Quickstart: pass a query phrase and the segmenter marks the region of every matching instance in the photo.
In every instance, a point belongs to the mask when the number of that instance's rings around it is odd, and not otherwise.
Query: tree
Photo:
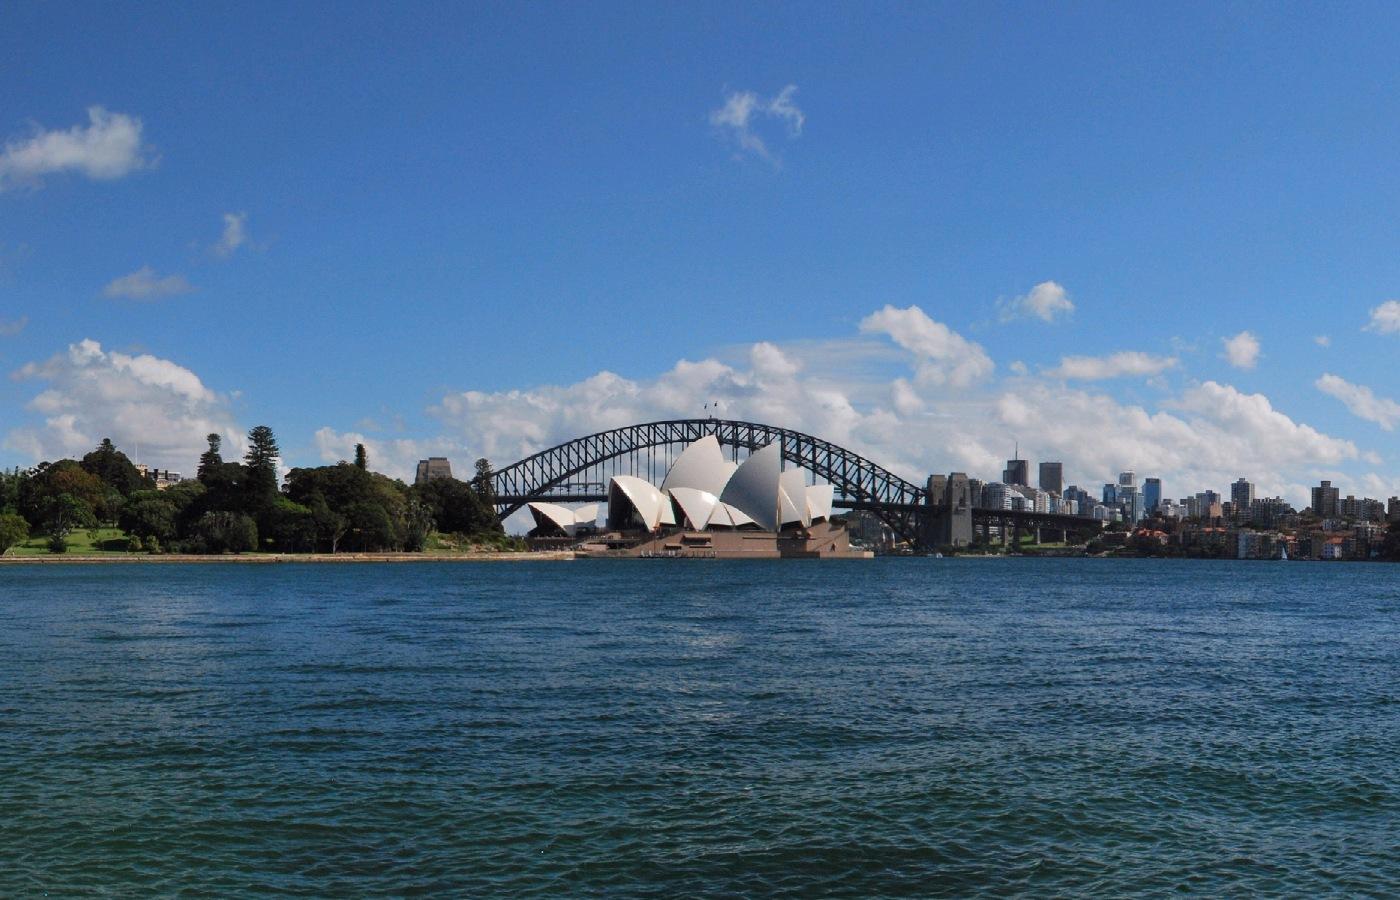
[[[1400,561],[1400,520],[1389,525],[1380,550],[1380,558],[1392,561]]]
[[[154,491],[136,494],[124,507],[119,522],[120,527],[130,535],[140,538],[154,537],[163,543],[171,543],[177,535],[177,522],[179,511],[175,503]]]
[[[29,537],[29,526],[23,517],[13,513],[2,513],[0,517],[0,555],[2,555],[12,547],[22,543]]]
[[[206,476],[220,469],[224,464],[220,451],[221,445],[221,437],[216,433],[207,434],[208,448],[199,458],[197,477],[200,482],[206,481]]]
[[[296,503],[284,497],[278,497],[269,513],[270,527],[266,535],[270,539],[277,550],[287,552],[298,552],[315,550],[318,536],[316,519],[311,509],[304,505]]]
[[[410,498],[406,504],[405,527],[403,538],[403,549],[412,552],[419,552],[425,548],[429,533],[433,530],[434,522],[429,508],[416,498]]]
[[[142,475],[126,455],[116,448],[109,438],[104,438],[97,448],[85,455],[79,463],[82,469],[98,478],[106,485],[119,493],[124,498],[137,491],[154,486],[152,480]]]
[[[75,528],[95,526],[96,520],[90,505],[66,492],[49,497],[45,503],[43,524],[45,532],[55,541],[62,541]]]
[[[20,484],[17,511],[26,518],[32,528],[45,528],[57,497],[65,495],[85,509],[83,518],[85,524],[101,515],[107,518],[108,506],[108,490],[99,478],[83,470],[77,461],[66,459],[53,463],[43,462],[33,470],[32,475]]]
[[[481,501],[485,506],[494,508],[495,504],[495,497],[492,482],[493,472],[491,464],[487,458],[478,458],[475,463],[475,474],[471,483]]]
[[[239,553],[257,549],[258,533],[255,522],[248,516],[241,513],[225,511],[212,511],[204,514],[197,523],[196,536],[203,545],[206,552],[213,553]]]
[[[355,456],[354,463],[355,467],[363,471],[367,471],[367,452],[364,443],[357,443],[355,446]]]
[[[451,478],[438,478],[415,486],[411,489],[415,498],[427,507],[437,530],[446,533],[458,533],[468,535],[501,531],[492,508],[484,504],[475,490],[465,482]]]
[[[268,426],[260,425],[250,430],[248,435],[249,447],[245,455],[245,462],[247,474],[246,486],[249,498],[249,511],[260,516],[270,508],[278,493],[277,468],[280,452],[272,431]]]

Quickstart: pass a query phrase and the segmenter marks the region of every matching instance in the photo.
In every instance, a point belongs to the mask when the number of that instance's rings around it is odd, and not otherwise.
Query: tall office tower
[[[1236,510],[1242,509],[1247,511],[1255,498],[1254,486],[1243,477],[1231,485],[1231,500]]]
[[[1062,494],[1063,486],[1063,464],[1059,462],[1040,462],[1039,467],[1039,488],[1057,495]]]
[[[1340,513],[1340,492],[1338,488],[1333,487],[1330,481],[1324,480],[1319,487],[1311,488],[1311,505],[1314,513],[1323,518],[1336,518]]]
[[[1027,460],[1016,458],[1007,461],[1007,466],[1003,473],[1002,481],[1007,484],[1028,486],[1028,475],[1029,465]]]
[[[1163,500],[1161,478],[1150,477],[1145,479],[1143,491],[1143,503],[1145,511],[1148,515],[1156,513]]]
[[[1130,471],[1120,473],[1118,481],[1120,487],[1136,488],[1135,473]]]
[[[1118,500],[1118,485],[1114,483],[1106,483],[1103,485],[1102,498],[1102,504],[1109,506],[1113,506],[1117,504]]]

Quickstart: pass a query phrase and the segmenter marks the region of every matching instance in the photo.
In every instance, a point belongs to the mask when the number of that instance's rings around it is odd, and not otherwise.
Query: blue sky
[[[719,399],[728,414],[773,419],[851,444],[912,475],[958,468],[992,476],[1016,439],[1034,456],[1064,457],[1069,479],[1096,485],[1126,467],[1164,476],[1169,497],[1247,476],[1297,501],[1312,478],[1332,476],[1356,494],[1398,493],[1400,306],[1395,210],[1400,207],[1400,14],[1383,4],[1294,10],[1266,4],[941,5],[241,5],[225,8],[45,3],[10,7],[0,39],[0,367],[0,464],[27,465],[111,436],[159,465],[190,470],[202,433],[272,425],[291,465],[337,459],[359,438],[384,470],[403,476],[420,453],[497,460],[627,418],[694,414]]]

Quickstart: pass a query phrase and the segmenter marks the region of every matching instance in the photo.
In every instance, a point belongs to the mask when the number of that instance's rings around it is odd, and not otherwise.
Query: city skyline
[[[480,455],[501,465],[570,437],[629,422],[710,413],[799,428],[857,450],[911,479],[953,470],[994,475],[1016,441],[1023,459],[1063,461],[1065,482],[1092,490],[1122,470],[1162,479],[1166,497],[1228,488],[1240,475],[1301,509],[1322,479],[1378,500],[1400,493],[1400,376],[1388,363],[1400,346],[1400,265],[1387,237],[1400,182],[1390,161],[1399,139],[1395,21],[1278,10],[913,10],[870,23],[837,11],[535,8],[518,12],[262,9],[264,19],[222,11],[17,8],[0,40],[13,99],[0,119],[0,430],[0,466],[82,454],[107,436],[157,468],[188,472],[210,431],[237,449],[251,424],[272,425],[289,466],[348,460],[362,441],[377,469],[412,481],[417,460],[442,455],[462,472]]]

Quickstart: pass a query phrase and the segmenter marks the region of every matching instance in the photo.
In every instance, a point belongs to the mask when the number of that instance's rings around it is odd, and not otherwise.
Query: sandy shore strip
[[[226,563],[249,564],[310,563],[433,563],[562,561],[575,559],[573,551],[505,552],[483,551],[451,554],[388,553],[229,554],[219,555],[161,554],[150,555],[142,554],[92,556],[61,554],[42,556],[0,556],[0,565],[163,564],[215,564]]]

